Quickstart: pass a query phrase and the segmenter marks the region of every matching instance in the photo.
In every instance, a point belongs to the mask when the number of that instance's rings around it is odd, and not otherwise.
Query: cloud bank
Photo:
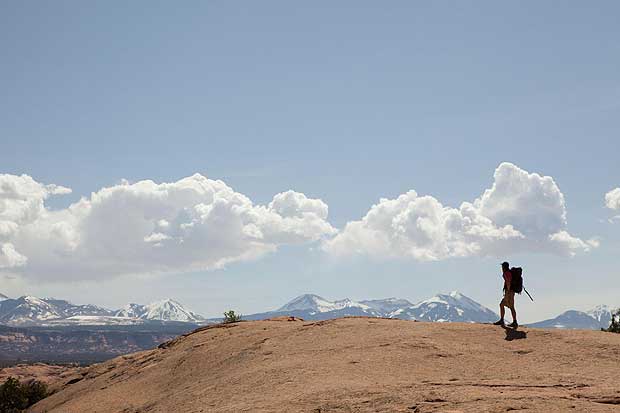
[[[337,256],[361,254],[383,259],[396,258],[409,258],[422,261],[432,261],[455,257],[494,255],[533,251],[569,255],[587,251],[598,245],[595,240],[585,241],[568,234],[565,201],[563,195],[551,177],[528,172],[510,163],[501,163],[495,171],[493,186],[472,202],[463,202],[459,208],[446,207],[433,196],[420,196],[413,190],[401,195],[395,199],[382,199],[360,220],[347,223],[343,231],[323,244],[323,249]]]
[[[41,279],[88,279],[127,274],[173,273],[220,268],[232,262],[254,259],[276,250],[278,246],[316,241],[335,234],[336,230],[327,222],[328,206],[320,200],[307,198],[304,194],[292,191],[277,194],[268,205],[254,205],[250,199],[218,180],[212,180],[198,174],[170,183],[157,183],[147,180],[131,184],[126,182],[102,189],[62,210],[49,210],[44,201],[51,196],[70,193],[69,189],[59,186],[42,184],[25,175],[20,176],[0,174],[0,271]]]
[[[464,202],[457,208],[445,206],[433,196],[421,196],[412,190],[393,199],[382,199],[360,220],[348,222],[342,231],[338,231],[327,221],[328,207],[321,199],[310,199],[302,193],[291,191],[276,194],[268,205],[257,205],[219,180],[212,180],[198,174],[170,183],[158,183],[148,180],[105,187],[63,209],[51,210],[45,204],[49,197],[71,193],[67,187],[41,184],[28,176],[0,175],[0,273],[21,275],[31,279],[50,280],[69,280],[92,279],[130,274],[165,274],[221,268],[230,263],[255,259],[277,250],[278,246],[319,242],[323,250],[334,256],[362,254],[381,259],[403,258],[424,261],[441,260],[454,257],[497,256],[522,252],[544,252],[570,256],[580,252],[586,252],[598,245],[595,240],[583,240],[568,233],[564,195],[551,177],[528,172],[510,163],[501,163],[495,171],[493,185],[472,202]],[[620,209],[620,187],[605,195],[608,208]]]

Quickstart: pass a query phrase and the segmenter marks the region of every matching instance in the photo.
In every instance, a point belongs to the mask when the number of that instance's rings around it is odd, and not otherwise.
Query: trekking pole
[[[533,303],[534,301],[532,297],[529,292],[524,288],[526,287],[523,287],[523,289],[531,300]]]

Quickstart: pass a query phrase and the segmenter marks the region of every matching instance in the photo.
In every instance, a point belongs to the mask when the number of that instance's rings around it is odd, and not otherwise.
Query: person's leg
[[[505,312],[504,303],[505,305],[503,298],[499,305],[500,309],[500,318],[496,323],[495,321],[494,325],[503,325],[504,323]]]
[[[509,326],[514,328],[518,327],[518,325],[515,307],[514,302],[514,295],[515,295],[513,291],[508,291],[505,297],[506,304],[507,303],[509,308],[510,308],[513,320],[513,321]]]

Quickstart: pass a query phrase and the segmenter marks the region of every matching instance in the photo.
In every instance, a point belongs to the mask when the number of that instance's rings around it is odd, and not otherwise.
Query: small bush
[[[224,318],[223,323],[232,323],[241,321],[241,315],[239,314],[235,314],[234,310],[229,310],[231,311],[224,312]]]
[[[619,309],[612,313],[612,317],[611,322],[609,327],[606,331],[610,332],[619,333],[620,333],[620,307]]]
[[[4,384],[0,385],[0,412],[5,413],[18,413],[29,407],[47,396],[47,388],[45,384],[36,380],[26,383],[21,383],[13,377],[9,377]]]
[[[28,400],[30,405],[34,404],[48,396],[47,386],[43,383],[39,381],[34,380],[29,383],[22,385],[22,388],[26,397]]]

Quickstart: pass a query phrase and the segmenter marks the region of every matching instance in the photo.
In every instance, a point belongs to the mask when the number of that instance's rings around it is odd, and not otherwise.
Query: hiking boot
[[[512,328],[516,328],[515,329],[519,326],[518,325],[517,321],[513,321],[512,323],[507,326]]]
[[[504,325],[504,321],[505,320],[501,319],[492,324],[495,325],[502,326]]]

